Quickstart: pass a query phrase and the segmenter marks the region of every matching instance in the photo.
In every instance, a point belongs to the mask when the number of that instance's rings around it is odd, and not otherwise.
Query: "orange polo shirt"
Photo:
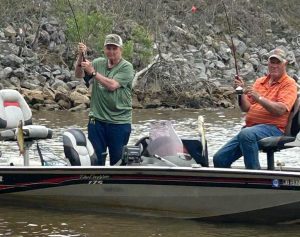
[[[270,76],[260,77],[262,78],[257,79],[252,88],[259,93],[259,95],[272,101],[276,102],[280,102],[285,105],[287,110],[284,114],[280,116],[274,115],[267,111],[263,106],[256,102],[249,96],[248,99],[251,104],[250,108],[246,115],[246,126],[248,127],[259,124],[271,124],[277,126],[280,130],[284,132],[287,124],[289,115],[297,97],[297,88],[294,79],[285,74],[276,82],[271,85],[269,84]]]

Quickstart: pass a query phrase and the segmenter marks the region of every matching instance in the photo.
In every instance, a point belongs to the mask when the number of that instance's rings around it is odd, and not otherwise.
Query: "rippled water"
[[[158,218],[141,217],[121,215],[116,215],[100,214],[96,215],[84,213],[72,212],[59,212],[51,210],[46,210],[26,209],[11,207],[0,207],[0,236],[31,237],[40,237],[44,236],[53,237],[98,237],[102,236],[113,237],[121,236],[132,237],[209,237],[222,237],[226,236],[237,237],[251,237],[255,236],[264,237],[293,237],[300,236],[300,227],[296,225],[282,225],[270,226],[252,225],[203,223],[198,221]]]
[[[181,136],[198,136],[198,132],[197,121],[198,115],[203,115],[205,119],[206,136],[208,144],[208,149],[210,164],[212,164],[212,156],[224,143],[236,134],[242,127],[244,119],[239,110],[179,110],[163,109],[159,110],[134,110],[133,129],[129,143],[134,144],[140,137],[149,135],[149,129],[151,122],[159,120],[171,120],[177,133]],[[44,149],[49,149],[59,157],[63,157],[62,135],[65,130],[72,127],[80,128],[87,133],[86,127],[88,120],[88,112],[75,113],[63,111],[57,111],[55,112],[39,112],[34,114],[34,123],[44,125],[53,129],[54,134],[52,140],[43,141],[39,142]],[[275,159],[285,163],[286,166],[300,166],[300,148],[293,148],[276,153]],[[14,156],[19,151],[16,144],[4,142],[2,145],[3,159],[0,159],[0,162],[6,163],[8,157]],[[260,161],[262,166],[266,166],[266,154],[260,153]],[[244,166],[242,158],[232,166]],[[38,159],[37,152],[33,153],[29,155]]]
[[[220,224],[206,223],[188,220],[182,220],[166,218],[154,218],[123,215],[101,214],[93,214],[77,212],[68,212],[55,210],[26,208],[18,206],[9,206],[0,204],[0,237],[3,236],[48,236],[52,237],[75,236],[110,236],[114,237],[119,236],[137,236],[141,237],[170,236],[210,236],[214,237],[223,236],[269,236],[300,236],[300,226],[296,225],[286,225],[266,226],[231,224]],[[241,129],[243,122],[243,118],[238,110],[134,110],[133,130],[130,142],[132,144],[141,137],[148,135],[151,122],[159,120],[172,120],[176,131],[182,136],[198,136],[197,119],[198,115],[203,115],[205,119],[206,136],[208,143],[208,148],[210,160],[212,156],[221,145]],[[34,123],[40,124],[52,128],[54,132],[54,138],[50,141],[42,141],[41,145],[48,148],[59,157],[63,157],[62,136],[63,132],[68,128],[73,127],[82,128],[86,133],[87,113],[60,112],[42,112],[34,113]],[[298,147],[278,153],[274,158],[285,162],[287,166],[295,166],[300,164],[300,156]],[[17,144],[5,143],[1,143],[2,159],[2,163],[5,163],[7,158],[18,153]],[[261,164],[266,165],[265,155],[261,155]],[[234,165],[243,166],[243,161],[241,160]],[[37,155],[33,152],[31,156]]]

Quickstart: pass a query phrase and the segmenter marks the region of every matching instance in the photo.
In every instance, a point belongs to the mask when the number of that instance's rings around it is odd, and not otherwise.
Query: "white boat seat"
[[[18,125],[20,120],[22,120],[24,125],[31,125],[32,123],[32,113],[30,108],[23,97],[18,91],[11,89],[2,89],[4,90],[0,90],[0,128],[4,129],[7,128],[16,128]]]
[[[11,89],[4,89],[0,91],[0,128],[5,130],[0,131],[0,140],[5,141],[17,141],[17,128],[22,120],[23,127],[22,125],[24,140],[24,165],[27,166],[29,165],[29,151],[34,142],[41,139],[48,139],[52,138],[52,130],[44,126],[40,125],[32,125],[32,112],[29,106],[23,97],[18,91]],[[37,147],[42,166],[44,164],[43,156],[37,143]]]
[[[43,139],[47,139],[52,138],[52,130],[44,126],[40,125],[32,125],[32,113],[30,108],[27,103],[23,97],[18,91],[11,89],[4,89],[0,91],[0,128],[7,129],[0,132],[0,140],[11,141],[16,141],[16,137],[17,127],[21,119],[23,122],[24,138],[25,142],[28,141]]]
[[[285,135],[281,136],[273,136],[262,139],[258,142],[260,149],[267,154],[267,165],[269,170],[273,170],[275,169],[274,164],[274,153],[281,150],[297,146],[297,143],[290,143],[294,141],[295,141],[296,137],[300,130],[300,98],[298,93],[298,97],[294,105],[290,115],[289,117],[288,126],[287,124]]]
[[[63,141],[64,151],[66,158],[71,162],[69,163],[73,166],[90,166],[97,165],[97,157],[93,147],[90,141],[89,140],[81,130],[76,128],[71,128],[73,129],[68,129],[63,135]]]

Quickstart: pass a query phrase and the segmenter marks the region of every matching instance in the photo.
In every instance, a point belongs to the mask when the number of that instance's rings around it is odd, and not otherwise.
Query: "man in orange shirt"
[[[246,126],[234,137],[228,142],[213,156],[214,167],[230,168],[232,163],[244,155],[244,162],[247,169],[260,169],[260,165],[258,157],[259,150],[258,141],[263,138],[271,136],[282,136],[288,123],[288,117],[295,101],[297,97],[297,89],[295,81],[287,75],[286,70],[287,61],[285,51],[279,48],[275,48],[270,54],[268,61],[268,68],[269,74],[256,80],[255,84],[250,88],[246,88],[245,92],[241,96],[239,105],[242,112],[246,112]],[[235,87],[239,86],[244,87],[244,82],[240,77],[235,77]]]

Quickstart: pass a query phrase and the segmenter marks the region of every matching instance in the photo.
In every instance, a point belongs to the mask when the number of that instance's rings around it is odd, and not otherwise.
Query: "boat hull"
[[[201,168],[137,167],[48,167],[20,167],[14,168],[6,167],[0,169],[0,199],[10,203],[36,207],[51,207],[74,210],[85,210],[97,212],[108,212],[127,213],[168,217],[193,218],[206,220],[263,222],[265,223],[293,221],[300,218],[300,173],[292,171],[254,171],[227,169]]]

